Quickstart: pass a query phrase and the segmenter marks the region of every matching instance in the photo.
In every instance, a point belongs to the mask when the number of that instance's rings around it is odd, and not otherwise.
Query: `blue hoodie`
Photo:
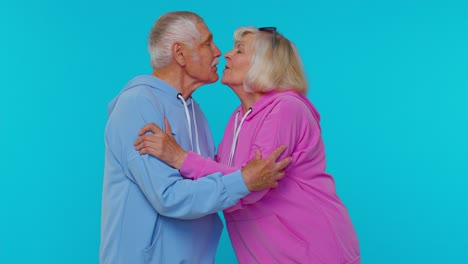
[[[152,122],[164,128],[164,116],[168,119],[177,142],[186,150],[196,151],[198,145],[202,156],[213,158],[215,149],[207,121],[198,104],[190,97],[185,108],[182,100],[177,97],[178,91],[163,81],[154,77],[145,75],[136,77],[127,84],[117,97],[112,100],[108,109],[108,122],[105,129],[105,165],[102,200],[100,264],[177,263],[213,263],[215,254],[223,226],[217,212],[234,205],[249,192],[242,178],[240,171],[225,175],[215,173],[196,181],[182,178],[180,172],[150,155],[141,155],[134,149],[133,142],[138,136],[138,131],[148,123]],[[188,132],[191,126],[192,133]]]

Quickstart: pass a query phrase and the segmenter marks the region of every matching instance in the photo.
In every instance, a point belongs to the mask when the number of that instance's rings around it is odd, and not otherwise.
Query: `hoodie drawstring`
[[[184,106],[184,108],[188,124],[189,130],[189,135],[192,148],[193,151],[194,149],[193,144],[192,133],[192,129],[190,116],[186,102],[183,97],[181,93],[180,92],[177,96],[177,98],[181,100]],[[194,126],[196,141],[196,146],[197,148],[196,152],[200,155],[201,155],[200,147],[199,146],[198,131],[195,113],[194,102],[192,98],[192,115],[194,122]]]
[[[237,127],[238,119],[240,112],[239,110],[237,114],[236,115],[234,127],[233,141],[232,142],[230,155],[228,163],[228,166],[231,166],[237,143],[238,136],[239,136],[242,125],[248,115],[252,112],[252,108],[249,108],[247,112],[244,115],[240,122],[239,127]]]

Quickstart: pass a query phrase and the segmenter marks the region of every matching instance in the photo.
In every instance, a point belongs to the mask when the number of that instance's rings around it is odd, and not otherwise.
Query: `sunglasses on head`
[[[260,31],[267,32],[274,34],[273,35],[272,44],[273,48],[275,47],[276,43],[276,27],[262,27],[257,29]]]

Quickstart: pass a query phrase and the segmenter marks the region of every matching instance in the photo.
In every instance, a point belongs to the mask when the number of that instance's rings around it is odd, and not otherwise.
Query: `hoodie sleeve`
[[[193,179],[198,179],[205,176],[216,172],[220,172],[223,174],[228,174],[240,169],[238,168],[232,167],[218,163],[215,157],[215,161],[210,158],[206,158],[193,152],[189,151],[187,156],[182,165],[180,169],[180,173],[185,177]]]
[[[214,160],[202,156],[190,151],[187,156],[182,165],[180,172],[184,177],[191,178],[197,180],[206,175],[210,175],[211,173],[220,172],[223,174],[227,174],[239,170],[239,168],[227,166],[219,163],[216,159]],[[268,190],[263,190],[265,191],[253,192],[248,196],[252,202],[246,201],[245,200],[245,204],[253,203],[257,201],[266,194]],[[238,202],[236,205],[224,210],[227,212],[235,211],[244,207],[244,203]]]
[[[183,178],[177,170],[167,165],[156,158],[149,155],[141,155],[134,149],[133,142],[138,136],[139,129],[149,122],[153,122],[162,127],[164,117],[158,103],[153,99],[133,91],[129,91],[121,95],[110,116],[106,133],[106,139],[114,146],[118,146],[123,168],[126,172],[129,179],[135,183],[158,213],[170,217],[185,219],[193,219],[222,210],[233,205],[242,197],[249,193],[239,170],[224,176],[220,173],[214,173],[195,181]]]

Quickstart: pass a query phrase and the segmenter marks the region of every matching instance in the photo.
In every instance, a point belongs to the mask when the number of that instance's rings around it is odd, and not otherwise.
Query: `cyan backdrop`
[[[155,19],[165,12],[173,10],[192,10],[204,17],[222,51],[227,52],[232,46],[232,33],[239,25],[273,26],[296,43],[302,56],[310,86],[309,97],[321,113],[324,139],[327,147],[328,169],[335,177],[338,192],[349,210],[358,234],[364,263],[461,263],[466,261],[468,210],[467,202],[468,174],[468,7],[467,1],[439,0],[348,1],[344,0],[278,1],[270,0],[248,1],[115,1],[1,0],[0,8],[0,263],[17,263],[78,264],[98,262],[100,223],[100,204],[104,153],[103,136],[107,104],[131,77],[151,72],[146,47],[147,35]],[[200,88],[195,94],[210,122],[216,143],[220,141],[228,116],[239,102],[228,88],[217,83]],[[236,263],[227,234],[223,232],[216,263]]]

